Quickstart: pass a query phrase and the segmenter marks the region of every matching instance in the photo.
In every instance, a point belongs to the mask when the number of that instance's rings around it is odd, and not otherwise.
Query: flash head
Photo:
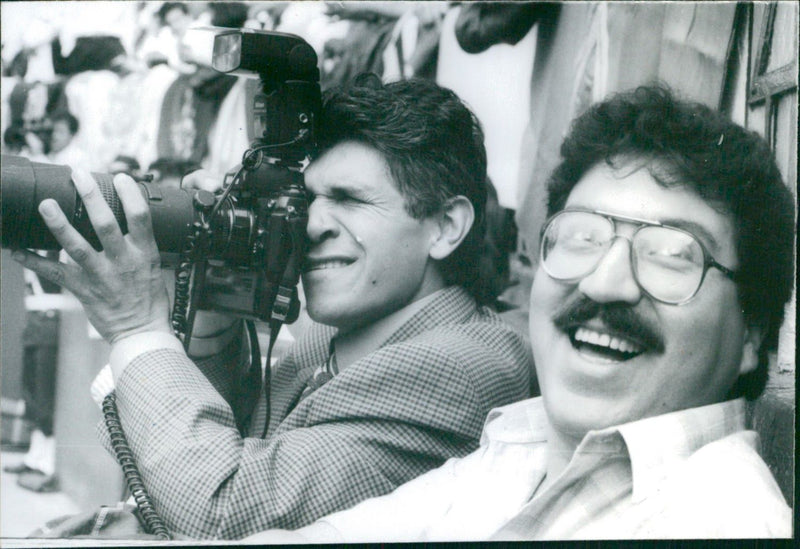
[[[286,33],[245,29],[230,30],[226,29],[216,33],[213,49],[212,64],[213,68],[220,72],[244,75],[257,75],[263,78],[278,75],[283,79],[315,81],[319,81],[319,70],[317,64],[317,55],[311,46],[300,37]]]

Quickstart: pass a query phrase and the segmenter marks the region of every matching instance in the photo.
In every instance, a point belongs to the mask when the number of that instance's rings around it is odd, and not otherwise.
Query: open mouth
[[[334,269],[346,267],[355,262],[355,259],[338,257],[333,257],[329,258],[307,258],[304,264],[303,272],[307,272]]]
[[[582,354],[608,362],[619,362],[629,360],[645,352],[645,346],[629,338],[616,334],[611,334],[607,332],[599,331],[582,326],[578,326],[569,329],[567,333],[573,347]]]

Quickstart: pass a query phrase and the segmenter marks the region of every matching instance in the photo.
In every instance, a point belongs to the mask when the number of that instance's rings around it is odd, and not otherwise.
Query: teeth
[[[638,353],[642,351],[642,348],[630,341],[625,339],[611,336],[581,327],[577,329],[574,337],[576,341],[582,342],[597,346],[605,347],[622,352],[629,353]]]
[[[349,263],[339,260],[329,260],[324,262],[313,265],[312,270],[321,270],[337,268],[344,267],[348,265]]]

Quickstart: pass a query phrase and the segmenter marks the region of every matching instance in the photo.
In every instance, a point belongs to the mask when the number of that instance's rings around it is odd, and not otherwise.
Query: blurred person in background
[[[37,492],[53,492],[58,490],[58,480],[56,474],[56,442],[53,431],[56,387],[60,313],[56,301],[60,287],[46,280],[40,281],[37,275],[26,269],[24,275],[26,286],[25,290],[26,322],[22,338],[23,351],[22,366],[22,384],[25,407],[24,417],[32,426],[29,449],[20,463],[4,467],[4,471],[18,475],[17,484],[23,488]],[[58,252],[48,252],[47,257],[55,260],[58,256]]]
[[[164,63],[181,73],[192,73],[196,68],[193,64],[187,63],[181,58],[182,43],[187,31],[195,22],[194,18],[185,2],[164,2],[158,10],[155,15],[160,25],[157,31],[153,34],[147,34],[138,48],[138,54],[149,66]]]
[[[47,158],[52,164],[67,165],[81,169],[89,169],[91,165],[86,153],[80,149],[75,141],[75,137],[80,127],[78,119],[69,112],[62,112],[54,115],[51,119],[51,130]]]
[[[153,162],[148,168],[147,173],[153,175],[153,182],[159,183],[166,186],[171,186],[176,188],[180,187],[184,176],[197,170],[200,169],[200,165],[195,162],[188,160],[169,158],[160,158]]]
[[[117,155],[109,165],[108,170],[110,174],[115,175],[119,173],[124,173],[134,178],[134,179],[141,175],[141,167],[137,159],[126,155]]]

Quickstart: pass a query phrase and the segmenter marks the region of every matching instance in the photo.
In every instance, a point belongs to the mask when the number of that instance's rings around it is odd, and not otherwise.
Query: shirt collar
[[[587,433],[576,452],[596,452],[600,450],[611,452],[627,452],[631,462],[634,502],[643,499],[668,475],[673,467],[681,463],[703,446],[737,432],[745,430],[745,400],[741,398],[720,403],[678,411]],[[537,397],[490,410],[487,417],[481,440],[482,445],[491,441],[517,444],[546,442],[548,422],[542,398]]]
[[[491,441],[520,444],[546,442],[548,421],[541,396],[533,398],[496,408],[490,411],[486,418],[480,444],[485,444]]]
[[[631,460],[634,501],[640,500],[650,493],[671,470],[675,466],[684,461],[703,446],[736,432],[745,430],[745,404],[742,398],[719,403],[678,411],[624,424],[611,429],[618,431],[624,439]]]

